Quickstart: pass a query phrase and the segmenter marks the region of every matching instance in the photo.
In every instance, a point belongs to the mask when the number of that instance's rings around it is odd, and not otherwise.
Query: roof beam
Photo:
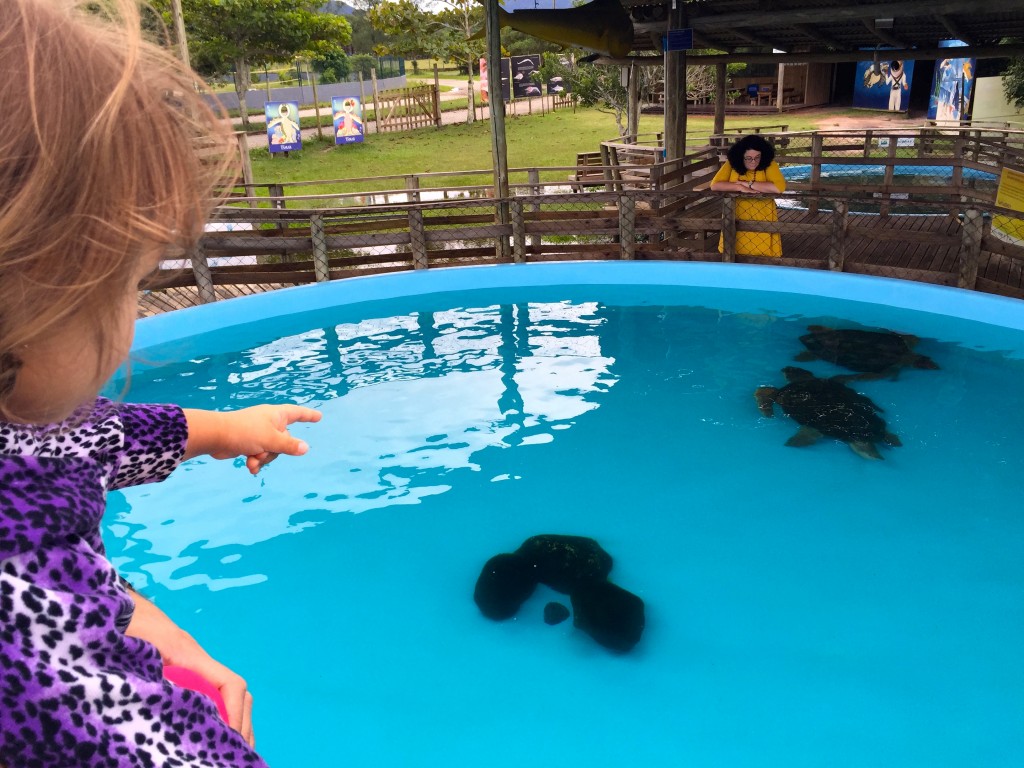
[[[840,50],[846,47],[843,43],[821,32],[817,27],[807,24],[796,24],[792,27],[811,39],[831,48]]]
[[[877,27],[874,20],[865,19],[863,22],[864,26],[881,41],[886,44],[898,48],[907,48],[908,46],[897,38]]]
[[[687,55],[687,64],[694,65],[743,62],[748,63],[771,64],[835,63],[872,60],[873,51],[854,51],[787,53],[737,53],[731,54]],[[931,60],[947,58],[953,50],[958,58],[999,58],[1024,56],[1024,42],[994,46],[971,46],[954,48],[887,49],[883,52],[886,58],[905,60]],[[603,64],[628,65],[634,63],[641,65],[661,65],[665,59],[661,55],[618,58],[598,57],[594,63]]]
[[[967,43],[971,42],[968,37],[948,15],[942,15],[940,14],[935,17],[953,37]]]
[[[903,0],[899,2],[863,4],[854,3],[838,6],[790,10],[777,9],[771,12],[772,26],[782,27],[808,23],[813,24],[858,21],[867,19],[913,17],[968,13],[979,14],[978,3],[966,0]],[[688,26],[695,29],[734,28],[762,28],[764,21],[763,14],[742,13],[720,14],[702,14],[694,9],[689,12]],[[1000,0],[997,7],[991,7],[991,12],[1006,13],[1024,10],[1024,0]]]

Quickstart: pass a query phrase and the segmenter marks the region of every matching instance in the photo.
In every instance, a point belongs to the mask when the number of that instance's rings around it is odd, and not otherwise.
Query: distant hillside
[[[511,12],[518,10],[549,10],[553,8],[571,8],[575,6],[573,0],[503,0],[500,3],[505,10]]]
[[[351,6],[340,0],[325,0],[324,4],[321,9],[322,12],[336,15],[351,16],[355,9]]]

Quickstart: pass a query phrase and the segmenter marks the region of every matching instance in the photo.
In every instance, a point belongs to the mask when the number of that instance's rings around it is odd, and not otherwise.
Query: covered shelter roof
[[[693,47],[700,49],[715,49],[729,54],[728,59],[752,61],[751,54],[762,54],[765,61],[795,61],[793,54],[809,54],[801,60],[837,61],[861,59],[866,48],[921,49],[930,53],[944,40],[957,39],[967,42],[971,50],[960,49],[959,55],[981,58],[1018,55],[1023,45],[1002,42],[1010,38],[1024,39],[1024,0],[998,0],[986,3],[970,0],[784,0],[620,0],[634,20],[634,54],[661,54],[661,39],[668,28],[673,2],[677,2],[684,27],[693,29]]]

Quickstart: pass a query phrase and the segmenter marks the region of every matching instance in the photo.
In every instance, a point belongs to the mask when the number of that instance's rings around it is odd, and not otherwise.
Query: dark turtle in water
[[[901,446],[899,438],[887,430],[885,421],[876,414],[882,409],[865,396],[859,394],[836,378],[822,379],[803,369],[795,367],[787,367],[782,370],[789,383],[780,388],[762,385],[755,392],[755,398],[762,413],[769,417],[773,417],[773,404],[778,404],[783,411],[801,425],[797,433],[785,443],[789,446],[802,447],[813,443],[825,435],[847,442],[853,451],[864,458],[882,459],[875,445],[880,442],[893,446]]]
[[[823,326],[813,325],[808,327],[809,333],[799,338],[808,350],[796,356],[797,361],[807,361],[818,358],[860,373],[842,376],[843,380],[895,377],[901,367],[912,367],[926,369],[938,369],[938,365],[928,357],[916,353],[912,350],[919,340],[915,336],[884,330],[833,329]]]

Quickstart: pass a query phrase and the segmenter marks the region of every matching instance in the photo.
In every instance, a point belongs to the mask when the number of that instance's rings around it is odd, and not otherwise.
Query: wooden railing
[[[922,131],[791,133],[777,155],[782,165],[808,165],[809,181],[793,182],[783,197],[790,208],[777,222],[749,222],[734,217],[733,195],[709,194],[706,183],[721,164],[724,147],[710,146],[679,161],[602,166],[606,184],[583,194],[570,192],[564,180],[572,167],[513,169],[508,200],[493,198],[491,171],[407,175],[372,179],[263,185],[269,194],[218,209],[220,223],[235,230],[208,232],[183,266],[161,270],[161,279],[149,287],[192,287],[202,302],[215,299],[217,286],[307,283],[373,273],[454,265],[575,259],[668,259],[733,260],[732,238],[724,237],[724,253],[718,254],[719,233],[770,232],[782,234],[786,256],[777,263],[916,279],[1024,297],[1024,216],[995,204],[994,182],[979,183],[974,170],[997,174],[1006,162],[1024,169],[1024,133],[994,139],[971,131]],[[917,261],[879,265],[878,250],[909,243],[956,256],[943,265],[922,267]],[[821,168],[834,164],[881,167],[882,178],[867,185],[834,180]],[[908,165],[924,173],[936,167],[950,169],[935,186],[899,182],[895,167]],[[909,227],[899,209],[909,205],[946,226]],[[315,184],[375,186],[373,191],[302,192]],[[862,203],[875,206],[876,216],[857,216],[851,212]],[[1008,277],[1004,279],[985,266],[1000,260]],[[511,214],[502,225],[497,211],[503,203]],[[645,181],[628,176],[639,168],[649,171]],[[993,217],[1003,216],[1003,228],[993,227]],[[445,184],[446,179],[469,183]]]

